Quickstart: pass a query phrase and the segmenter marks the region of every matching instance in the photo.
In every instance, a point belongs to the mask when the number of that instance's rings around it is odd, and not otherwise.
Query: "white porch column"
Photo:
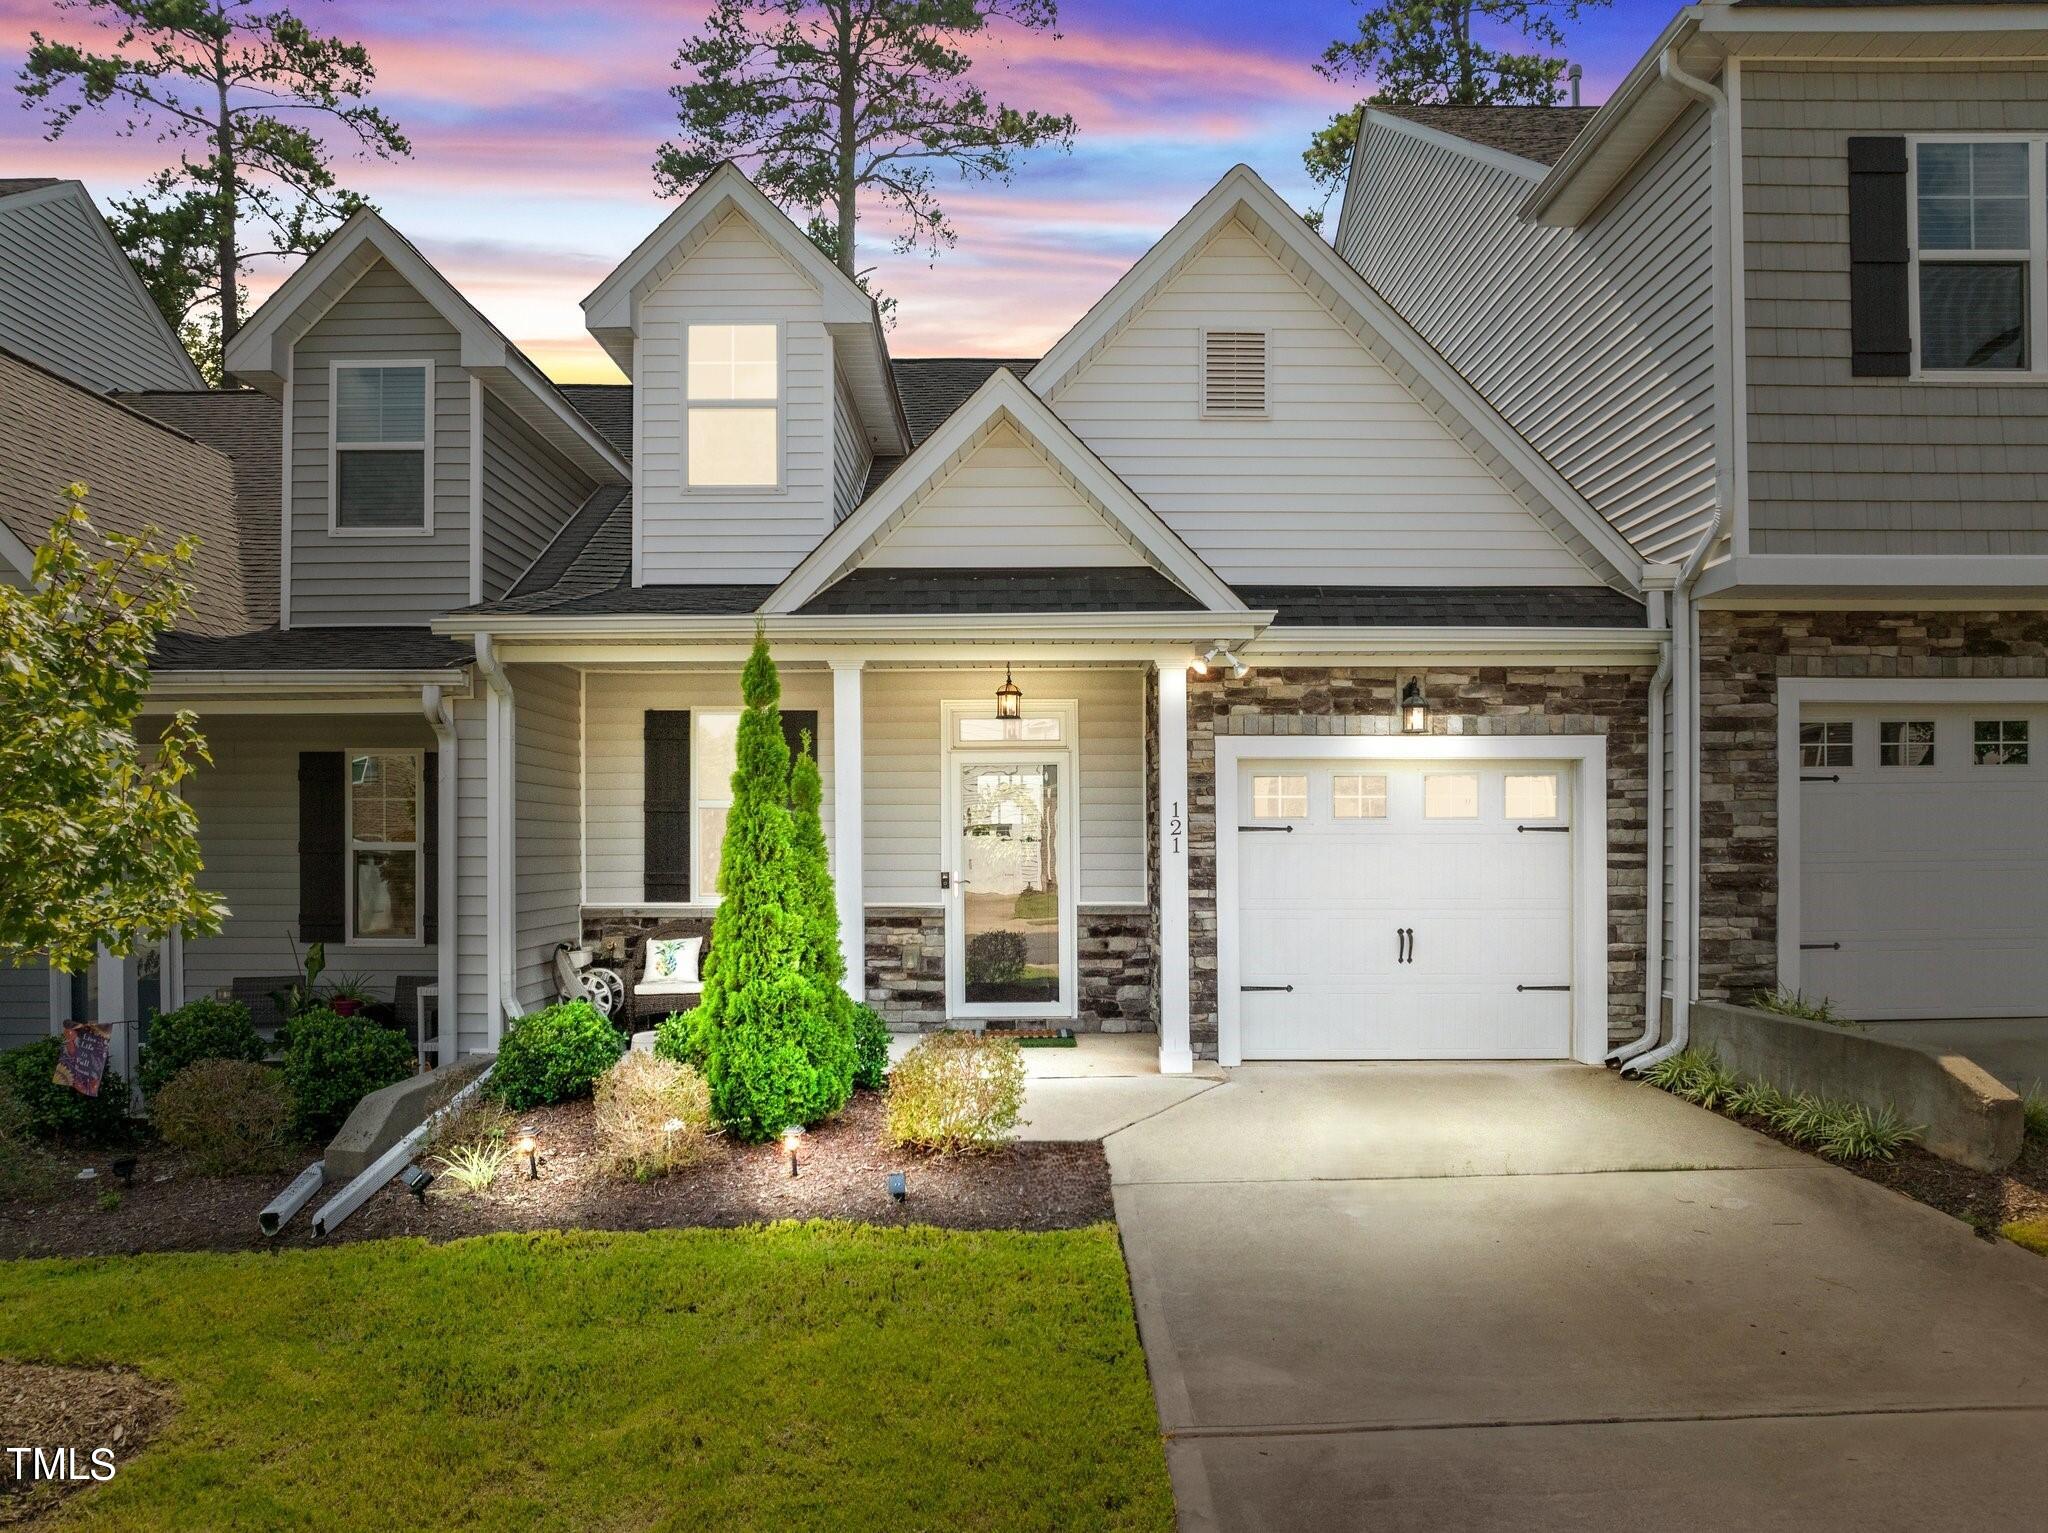
[[[1188,852],[1187,691],[1188,672],[1185,655],[1168,655],[1156,661],[1159,799],[1157,809],[1160,898],[1159,924],[1160,1024],[1159,1067],[1162,1073],[1190,1073],[1193,1067],[1190,1031],[1190,977],[1191,973]]]
[[[832,658],[833,688],[832,724],[834,747],[834,877],[842,948],[845,961],[843,987],[855,1001],[864,1001],[865,979],[863,725],[862,700],[862,658]]]

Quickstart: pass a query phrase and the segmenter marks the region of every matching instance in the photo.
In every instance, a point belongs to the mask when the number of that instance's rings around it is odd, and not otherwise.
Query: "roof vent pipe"
[[[1570,105],[1574,108],[1581,107],[1581,85],[1583,70],[1581,65],[1575,62],[1568,65],[1565,72],[1570,91]]]

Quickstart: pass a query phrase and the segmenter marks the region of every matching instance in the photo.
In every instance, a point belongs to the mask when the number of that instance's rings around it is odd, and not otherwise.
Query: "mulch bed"
[[[521,1113],[540,1145],[540,1179],[529,1181],[524,1159],[506,1168],[489,1192],[470,1197],[444,1182],[430,1189],[424,1207],[397,1182],[371,1197],[328,1241],[413,1236],[439,1241],[492,1232],[566,1228],[634,1230],[689,1226],[729,1227],[785,1219],[844,1219],[883,1225],[923,1224],[966,1229],[1064,1230],[1113,1219],[1107,1163],[1100,1143],[1019,1143],[988,1153],[940,1158],[886,1148],[880,1141],[883,1097],[861,1091],[838,1118],[805,1135],[794,1180],[779,1146],[715,1143],[708,1160],[665,1178],[640,1184],[605,1173],[597,1164],[588,1101]],[[169,1151],[146,1151],[117,1208],[101,1210],[100,1194],[121,1185],[107,1175],[108,1157],[65,1156],[60,1189],[35,1203],[0,1203],[0,1257],[105,1255],[170,1250],[237,1250],[313,1244],[309,1206],[273,1241],[257,1232],[257,1213],[288,1182],[290,1173],[209,1179],[189,1172]],[[889,1199],[885,1180],[892,1170],[906,1173],[909,1194],[902,1205]],[[99,1168],[99,1178],[82,1183],[69,1179],[87,1164]]]
[[[1917,1147],[1907,1149],[1893,1163],[1871,1162],[1851,1163],[1847,1168],[1870,1180],[1885,1185],[1989,1232],[2008,1222],[2048,1218],[2048,1140],[2030,1139],[2014,1166],[2003,1172],[1978,1172],[1939,1158]]]
[[[93,1460],[95,1450],[109,1450],[115,1476],[176,1410],[173,1393],[133,1370],[116,1367],[59,1367],[0,1360],[0,1447],[41,1448],[46,1454],[67,1449],[59,1479],[38,1478],[31,1460],[18,1463],[12,1453],[0,1458],[0,1525],[19,1525],[40,1520],[65,1498],[96,1483],[90,1476],[106,1472],[107,1459]],[[70,1471],[87,1477],[71,1480]]]

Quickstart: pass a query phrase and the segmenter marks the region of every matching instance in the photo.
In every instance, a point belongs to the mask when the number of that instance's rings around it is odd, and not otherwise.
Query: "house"
[[[815,742],[853,990],[901,1025],[1046,1023],[1157,1032],[1162,1069],[1257,1058],[1603,1058],[1683,1038],[1691,998],[1805,984],[1868,1016],[2039,1009],[2040,793],[2029,736],[2048,721],[2048,642],[2033,374],[2048,204],[2048,35],[2028,8],[1707,5],[1686,9],[1600,110],[1368,111],[1333,246],[1246,167],[1232,168],[1041,359],[896,360],[871,302],[732,166],[679,203],[583,304],[629,386],[554,386],[377,214],[359,212],[250,318],[226,363],[275,424],[272,471],[241,444],[236,495],[269,485],[271,524],[240,548],[245,623],[178,633],[158,653],[152,707],[197,709],[216,757],[190,788],[227,931],[158,954],[169,1001],[288,971],[293,942],[325,941],[330,965],[421,1007],[444,1055],[490,1049],[520,1014],[553,998],[556,947],[710,929],[744,654],[762,624],[784,675],[785,725]],[[222,441],[203,401],[152,394],[139,406],[177,431]]]
[[[1660,708],[1667,751],[1660,869],[1665,919],[1652,933],[1660,995],[1682,1037],[1689,999],[1800,989],[1860,1018],[2039,1015],[2048,977],[2039,917],[2048,904],[2048,799],[2033,745],[2048,722],[2048,380],[2042,178],[2048,171],[2048,24],[2033,6],[1801,6],[1746,0],[1681,10],[1600,110],[1368,109],[1334,242],[1348,261],[1647,557],[1684,566],[1669,601],[1672,668]]]

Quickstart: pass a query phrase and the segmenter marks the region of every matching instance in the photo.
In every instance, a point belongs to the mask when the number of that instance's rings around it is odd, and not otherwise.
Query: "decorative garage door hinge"
[[[1237,828],[1242,832],[1279,833],[1293,833],[1293,825],[1242,825]]]
[[[1517,992],[1569,992],[1572,987],[1568,984],[1544,984],[1534,985],[1518,984],[1516,988]]]
[[[1842,945],[1838,940],[1829,942],[1803,942],[1799,944],[1801,951],[1814,950],[1822,950],[1839,951]]]
[[[1516,830],[1520,833],[1569,833],[1570,827],[1561,825],[1518,825]]]
[[[1294,988],[1292,984],[1282,984],[1280,985],[1241,985],[1240,990],[1245,993],[1260,992],[1279,992],[1292,993]]]

